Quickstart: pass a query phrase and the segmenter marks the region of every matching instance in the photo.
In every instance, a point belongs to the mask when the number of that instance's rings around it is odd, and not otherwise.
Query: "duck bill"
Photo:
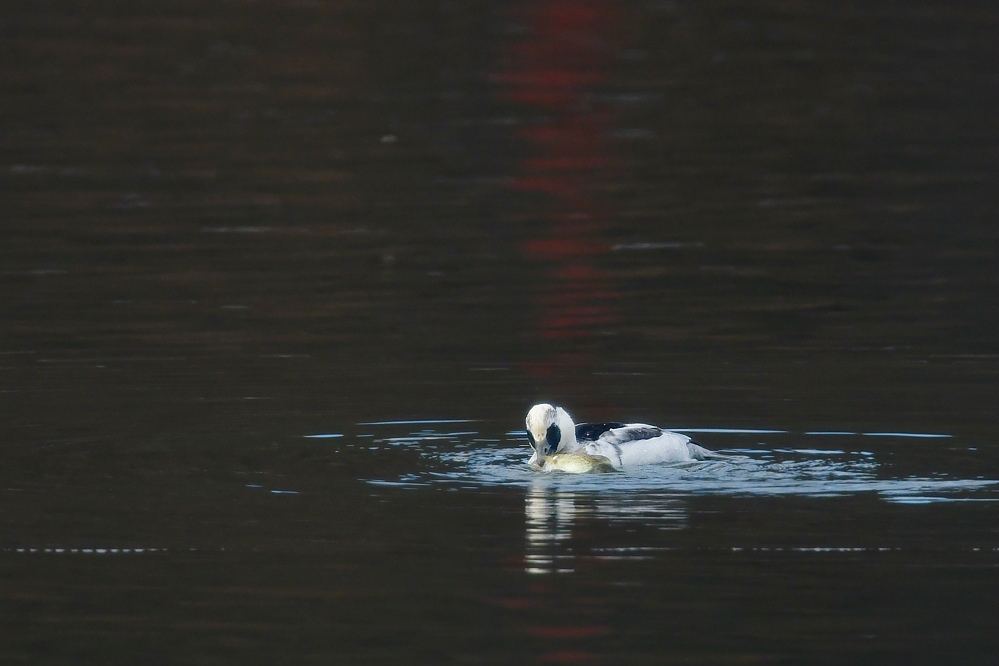
[[[547,444],[546,440],[542,440],[537,442],[535,448],[537,459],[537,464],[539,467],[543,467],[545,463],[546,459],[546,454]]]

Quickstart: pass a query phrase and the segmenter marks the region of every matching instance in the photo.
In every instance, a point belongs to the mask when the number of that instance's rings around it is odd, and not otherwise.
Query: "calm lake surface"
[[[556,663],[587,664],[994,664],[999,650],[999,126],[999,9],[990,2],[455,2],[103,1],[8,2],[0,21],[0,662],[7,664],[465,664]],[[558,402],[579,421],[644,421],[681,430],[729,459],[587,476],[531,473],[522,419],[535,401]]]

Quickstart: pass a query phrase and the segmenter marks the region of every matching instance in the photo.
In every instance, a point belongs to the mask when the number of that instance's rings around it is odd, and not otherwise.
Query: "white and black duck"
[[[659,463],[676,463],[702,460],[721,456],[698,445],[687,436],[651,425],[638,423],[581,423],[577,425],[564,409],[543,402],[531,408],[526,417],[527,433],[534,451],[529,461],[532,468],[541,471],[584,472],[618,470],[635,466]]]

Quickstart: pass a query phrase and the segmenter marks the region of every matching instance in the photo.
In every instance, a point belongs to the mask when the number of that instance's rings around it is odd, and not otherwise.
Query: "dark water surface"
[[[2,664],[295,663],[928,663],[995,664],[999,589],[999,74],[999,10],[990,2],[365,2],[74,2],[7,2],[0,18],[0,656]],[[522,417],[537,400],[559,401],[579,420],[641,420],[685,430],[731,459],[582,477],[530,473]]]

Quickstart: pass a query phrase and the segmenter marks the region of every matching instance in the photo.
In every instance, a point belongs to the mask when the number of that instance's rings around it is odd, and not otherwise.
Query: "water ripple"
[[[723,433],[735,440],[766,435],[771,441],[766,444],[754,441],[752,446],[739,446],[736,440],[730,448],[719,450],[729,458],[688,463],[643,466],[611,474],[540,474],[527,468],[528,449],[517,432],[491,437],[475,431],[439,431],[427,428],[405,434],[380,432],[364,440],[364,448],[372,452],[403,449],[420,454],[416,468],[393,477],[371,477],[363,479],[374,485],[404,487],[453,486],[464,488],[496,487],[549,488],[565,491],[630,493],[656,491],[687,495],[726,495],[831,497],[871,492],[890,502],[912,504],[964,501],[999,501],[999,479],[957,478],[931,469],[922,474],[893,476],[894,465],[887,465],[861,444],[861,440],[874,434],[836,431],[838,448],[823,449],[812,446],[777,445],[780,439],[800,442],[807,434],[778,429],[764,430],[689,428],[685,431]],[[951,436],[919,433],[876,433],[882,437],[942,438]],[[428,421],[413,421],[408,423],[426,425]],[[824,436],[834,431],[816,431]],[[463,422],[454,420],[436,423]]]

